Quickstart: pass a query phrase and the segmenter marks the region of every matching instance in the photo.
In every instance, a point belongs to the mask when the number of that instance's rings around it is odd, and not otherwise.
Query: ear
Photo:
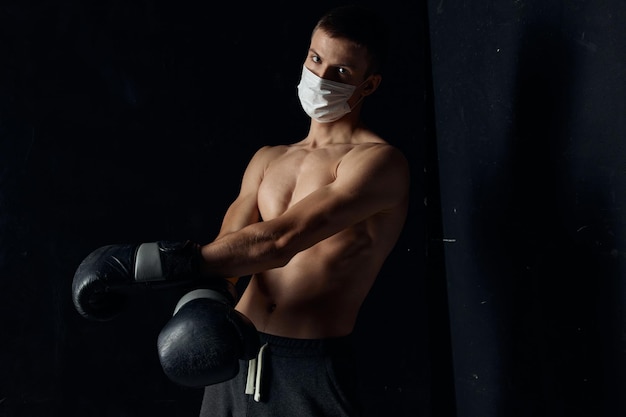
[[[370,76],[368,81],[364,84],[363,89],[363,96],[367,96],[371,94],[375,91],[376,91],[382,80],[382,75],[380,74],[374,74]]]

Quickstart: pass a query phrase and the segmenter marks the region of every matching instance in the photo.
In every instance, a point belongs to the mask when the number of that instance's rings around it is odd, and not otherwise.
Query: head
[[[304,64],[303,77],[299,86],[300,99],[309,115],[319,121],[332,121],[346,113],[358,114],[357,109],[365,97],[373,93],[378,87],[382,79],[381,71],[386,55],[387,34],[385,25],[378,14],[361,6],[342,6],[332,10],[321,17],[313,29],[310,46]],[[327,114],[327,120],[320,119],[319,114]],[[329,90],[336,90],[327,96]],[[325,84],[322,89],[319,84]]]
[[[380,74],[386,59],[388,44],[388,30],[386,24],[380,15],[373,10],[359,5],[348,5],[338,7],[329,11],[320,18],[313,30],[313,35],[320,29],[333,39],[343,39],[351,42],[365,52],[368,66],[366,75]]]

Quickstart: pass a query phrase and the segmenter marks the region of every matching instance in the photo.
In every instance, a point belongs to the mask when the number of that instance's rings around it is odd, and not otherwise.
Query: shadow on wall
[[[613,364],[619,363],[619,323],[612,319],[619,317],[617,264],[614,255],[615,243],[604,208],[609,206],[602,185],[596,183],[583,172],[573,142],[588,142],[594,139],[577,134],[573,108],[582,104],[573,100],[582,94],[575,90],[578,65],[571,41],[564,38],[560,27],[541,23],[530,26],[522,41],[517,70],[511,156],[511,190],[504,221],[508,223],[509,251],[514,270],[518,272],[513,290],[512,321],[514,330],[511,336],[514,401],[520,416],[566,416],[601,415],[603,408],[616,410],[615,398],[619,398],[609,382],[618,379],[611,375]],[[594,202],[589,207],[582,204],[580,200]]]

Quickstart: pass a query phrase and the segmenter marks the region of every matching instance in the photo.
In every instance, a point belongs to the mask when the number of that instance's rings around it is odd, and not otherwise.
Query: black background
[[[381,88],[366,104],[363,115],[370,126],[407,154],[413,171],[411,211],[405,230],[364,306],[357,328],[363,399],[371,416],[568,416],[611,417],[625,415],[624,304],[626,168],[625,157],[626,4],[620,1],[560,0],[453,2],[433,0],[421,2],[371,2],[392,22],[392,51]],[[70,283],[77,264],[94,248],[106,244],[183,238],[206,243],[216,234],[222,214],[235,195],[245,164],[258,146],[301,140],[308,126],[295,92],[312,24],[334,2],[197,5],[191,2],[123,1],[12,2],[0,5],[0,377],[0,416],[195,416],[200,406],[200,391],[175,386],[162,375],[154,342],[180,294],[159,292],[137,299],[122,318],[108,323],[91,323],[78,316],[70,302]]]
[[[138,297],[119,319],[104,323],[92,323],[78,316],[70,301],[71,280],[78,264],[91,250],[106,244],[188,239],[203,243],[216,236],[223,213],[236,194],[246,163],[260,145],[297,142],[307,133],[308,121],[297,101],[296,89],[313,25],[322,12],[340,3],[208,3],[147,1],[12,1],[0,4],[0,292],[0,416],[195,416],[198,412],[202,391],[176,386],[164,377],[156,355],[156,338],[181,294],[174,291]],[[392,25],[391,57],[381,88],[364,107],[364,117],[371,127],[408,155],[414,176],[411,214],[404,232],[365,305],[356,333],[359,339],[363,398],[371,415],[427,415],[440,398],[451,398],[444,375],[430,372],[432,365],[450,366],[445,354],[447,325],[429,321],[429,308],[447,313],[445,305],[432,300],[445,299],[442,276],[426,274],[426,212],[424,204],[427,137],[433,138],[425,4],[394,2],[376,5]],[[439,337],[442,344],[430,354]]]

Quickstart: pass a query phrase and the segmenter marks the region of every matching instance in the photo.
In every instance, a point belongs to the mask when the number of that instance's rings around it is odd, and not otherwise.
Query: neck
[[[305,141],[315,147],[333,144],[346,144],[355,143],[355,135],[359,130],[363,129],[362,123],[357,119],[345,117],[334,122],[328,123],[322,123],[312,120],[308,134]]]

